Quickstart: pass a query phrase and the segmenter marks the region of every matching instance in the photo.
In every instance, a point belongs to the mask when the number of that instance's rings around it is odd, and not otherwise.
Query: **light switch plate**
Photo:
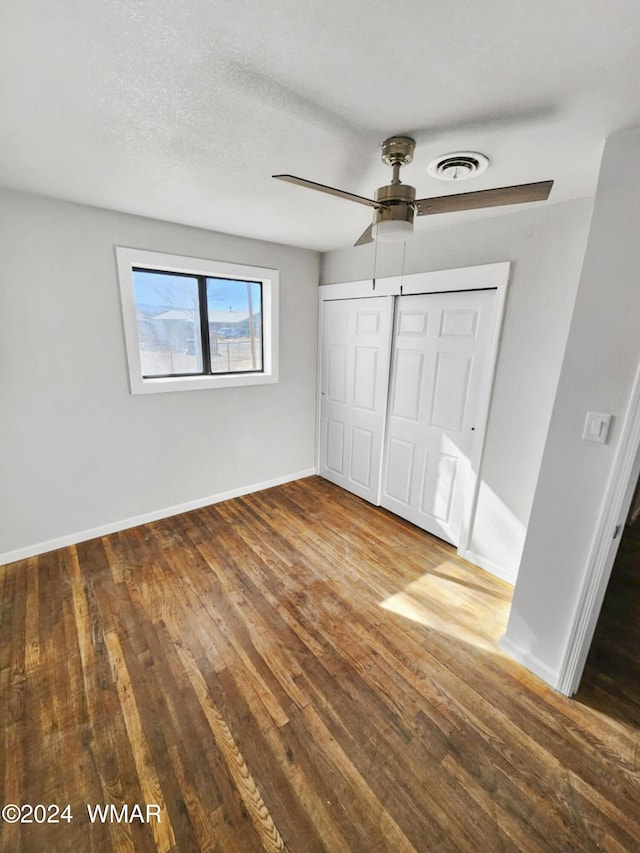
[[[612,419],[613,415],[609,414],[593,412],[587,412],[582,438],[584,440],[603,444],[607,442]]]

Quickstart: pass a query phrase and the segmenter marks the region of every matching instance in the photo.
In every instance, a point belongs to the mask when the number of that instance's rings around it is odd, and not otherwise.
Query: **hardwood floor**
[[[0,824],[1,851],[292,851],[630,851],[640,849],[639,724],[602,700],[598,707],[563,698],[496,650],[508,613],[511,588],[457,558],[453,549],[395,517],[314,477],[9,565],[1,569],[0,724],[2,803],[70,805],[71,822]],[[113,804],[116,814],[91,822],[86,805]]]

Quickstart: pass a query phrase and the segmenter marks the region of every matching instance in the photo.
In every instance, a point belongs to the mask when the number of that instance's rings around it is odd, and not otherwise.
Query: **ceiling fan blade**
[[[373,223],[372,222],[358,239],[354,245],[355,246],[363,245],[369,243],[373,242],[373,235],[372,231],[373,227]]]
[[[540,201],[547,199],[554,182],[550,180],[541,182],[517,185],[437,197],[416,200],[417,215],[428,215],[461,211],[472,209]]]
[[[381,206],[373,200],[345,191],[291,175],[282,174],[284,175],[274,175],[271,177],[281,180],[326,193],[341,198],[376,208]]]

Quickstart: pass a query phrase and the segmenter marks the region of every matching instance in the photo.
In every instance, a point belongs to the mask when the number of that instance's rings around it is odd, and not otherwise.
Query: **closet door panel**
[[[495,317],[495,291],[462,291],[398,297],[392,352],[390,403],[385,436],[381,502],[385,507],[435,535],[457,545],[460,534],[471,462],[476,456],[476,416],[484,384],[488,381],[485,368]]]
[[[379,504],[381,461],[386,416],[393,301],[391,297],[371,297],[323,302],[319,474],[374,504]]]

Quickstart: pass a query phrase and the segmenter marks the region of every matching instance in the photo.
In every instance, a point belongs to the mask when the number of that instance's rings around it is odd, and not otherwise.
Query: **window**
[[[277,334],[278,272],[274,270],[117,247],[116,252],[118,265],[131,389],[134,394],[162,391],[225,387],[277,382]]]
[[[180,274],[134,267],[133,278],[141,365],[143,378],[256,372],[261,373],[263,364],[262,341],[262,282]]]

